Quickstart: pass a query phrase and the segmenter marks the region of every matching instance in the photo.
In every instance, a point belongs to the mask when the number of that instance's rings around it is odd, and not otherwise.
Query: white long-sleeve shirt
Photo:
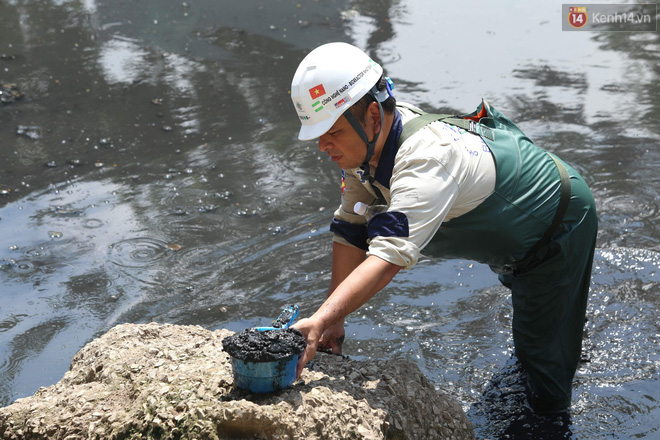
[[[469,212],[487,198],[494,191],[496,174],[494,160],[489,148],[479,136],[440,121],[433,122],[416,132],[396,150],[401,125],[417,115],[408,104],[398,103],[394,123],[380,157],[374,183],[389,206],[387,213],[399,213],[394,217],[380,217],[385,223],[392,222],[387,234],[374,236],[368,242],[368,254],[378,256],[384,260],[407,269],[415,265],[423,248],[432,238],[442,223]],[[379,196],[366,178],[362,178],[363,169],[343,170],[341,206],[335,211],[335,224],[344,224],[345,227],[333,228],[336,242],[360,247],[350,235],[341,231],[365,227],[366,219],[354,212],[354,204],[359,201],[368,204],[374,203]],[[397,220],[407,219],[407,236],[403,236],[404,228],[393,223]]]

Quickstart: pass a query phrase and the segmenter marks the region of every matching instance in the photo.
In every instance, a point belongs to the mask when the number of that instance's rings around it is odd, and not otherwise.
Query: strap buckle
[[[479,124],[480,131],[479,133],[481,136],[486,138],[492,141],[494,141],[494,131],[491,129],[487,127],[482,124]]]

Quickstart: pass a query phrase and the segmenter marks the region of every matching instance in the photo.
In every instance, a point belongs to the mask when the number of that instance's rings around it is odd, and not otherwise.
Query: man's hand
[[[301,331],[307,343],[306,349],[300,354],[297,366],[296,379],[299,378],[306,364],[314,358],[323,330],[319,322],[311,318],[304,318],[291,327]]]
[[[324,331],[318,345],[318,350],[335,354],[342,354],[342,347],[345,337],[344,320],[341,320]]]
[[[376,256],[370,256],[364,260],[345,277],[339,276],[335,277],[335,273],[339,272],[346,273],[351,265],[342,266],[339,262],[338,253],[335,253],[333,247],[333,279],[331,283],[332,289],[336,282],[343,279],[317,311],[309,319],[303,319],[293,326],[302,332],[308,346],[299,358],[297,369],[297,378],[299,378],[305,365],[314,358],[320,343],[322,347],[330,347],[335,353],[340,353],[344,335],[343,323],[345,316],[359,308],[365,303],[377,292],[387,285],[401,268]],[[336,244],[338,250],[349,247]]]
[[[333,354],[341,354],[341,347],[345,336],[344,325],[344,321],[342,320],[331,326],[323,332],[320,323],[312,318],[306,318],[301,320],[292,327],[301,331],[307,343],[307,347],[299,357],[297,368],[296,380],[299,378],[306,364],[312,360],[315,356],[317,349],[326,350],[331,350]]]

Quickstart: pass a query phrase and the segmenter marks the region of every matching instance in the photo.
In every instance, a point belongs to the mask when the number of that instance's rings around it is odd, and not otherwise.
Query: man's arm
[[[339,283],[321,306],[310,318],[299,321],[294,327],[301,330],[307,341],[307,348],[302,354],[298,363],[297,376],[299,376],[307,362],[313,359],[322,336],[326,330],[343,322],[344,318],[367,302],[370,298],[387,285],[401,268],[378,257],[372,256],[365,259],[363,251],[335,243],[333,247],[333,283]],[[361,257],[357,258],[360,251]],[[335,280],[335,269],[337,273]],[[359,264],[355,266],[359,259]]]
[[[333,244],[332,269],[332,276],[328,294],[328,298],[336,289],[350,274],[355,269],[366,259],[366,252],[358,248],[335,242]],[[345,336],[344,323],[344,319],[340,319],[324,331],[319,341],[319,348],[332,350],[332,353],[341,354],[341,347]]]

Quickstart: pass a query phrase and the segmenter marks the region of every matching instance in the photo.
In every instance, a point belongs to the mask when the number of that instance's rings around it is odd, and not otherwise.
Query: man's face
[[[326,133],[319,138],[319,150],[328,154],[332,160],[342,169],[348,169],[357,168],[361,166],[366,156],[366,146],[364,142],[350,124],[346,118],[342,116],[336,122]],[[369,130],[366,135],[370,135]]]

